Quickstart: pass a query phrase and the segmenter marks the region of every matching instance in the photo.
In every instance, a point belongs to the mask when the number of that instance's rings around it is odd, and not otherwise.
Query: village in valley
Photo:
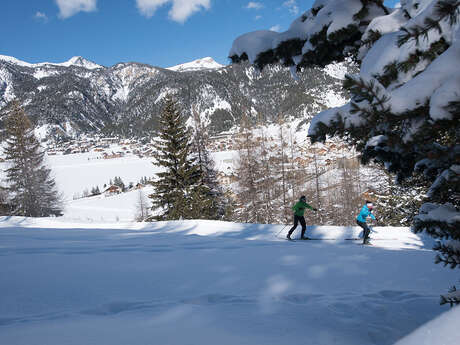
[[[309,140],[301,132],[291,133],[286,146],[286,155],[285,167],[288,172],[294,175],[301,175],[307,180],[313,181],[315,175],[320,175],[324,177],[340,168],[359,169],[360,165],[358,154],[343,142],[336,139],[329,139],[323,144],[311,145]],[[52,140],[43,142],[47,155],[51,157],[56,156],[79,155],[80,160],[83,154],[88,161],[121,160],[127,158],[132,158],[154,162],[154,139],[146,138],[134,138],[106,137],[105,136],[83,136],[78,138],[65,140]],[[240,132],[231,132],[208,137],[208,149],[214,159],[217,173],[217,180],[223,189],[233,195],[238,181],[237,171],[238,161],[238,145],[242,138]],[[88,186],[79,192],[74,193],[73,199],[97,196],[108,197],[135,190],[143,190],[155,176],[152,164],[152,173],[136,181],[123,181],[114,170],[114,176],[102,185]],[[280,145],[279,134],[276,130],[271,129],[261,135],[260,129],[254,131],[254,146],[261,145],[262,137],[270,154],[268,159],[271,164],[275,165],[280,158],[277,152]],[[336,187],[335,178],[331,176],[323,181],[321,189],[326,190]],[[303,148],[295,152],[289,149],[289,145]],[[314,170],[320,165],[319,171]]]

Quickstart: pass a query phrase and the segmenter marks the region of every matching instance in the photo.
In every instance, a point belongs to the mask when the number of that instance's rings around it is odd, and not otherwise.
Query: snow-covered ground
[[[66,221],[91,222],[101,223],[108,222],[129,222],[134,221],[137,212],[136,205],[139,200],[139,190],[135,190],[124,193],[106,197],[104,195],[96,196],[74,200],[68,200],[64,205],[64,218]],[[153,192],[153,188],[147,187],[140,191],[146,197]],[[146,201],[149,202],[148,198]]]
[[[455,272],[434,265],[431,239],[412,234],[407,228],[376,228],[372,235],[374,246],[363,246],[346,239],[359,235],[357,228],[329,227],[309,228],[310,236],[330,240],[289,242],[275,235],[284,236],[283,226],[239,224],[213,221],[184,221],[151,223],[113,222],[91,223],[64,218],[44,219],[13,218],[0,218],[0,344],[16,345],[187,344],[345,344],[355,345],[392,344],[448,309],[438,305],[439,295],[458,278]],[[447,331],[454,340],[458,337],[458,310],[445,315],[451,326]],[[412,341],[428,331],[420,330],[402,344],[416,344]],[[442,344],[455,345],[447,340]]]
[[[63,193],[65,199],[70,200],[76,195],[81,195],[85,189],[90,191],[94,187],[98,186],[102,192],[104,184],[108,185],[110,180],[113,180],[115,176],[121,177],[125,185],[132,181],[135,185],[143,176],[151,177],[160,170],[152,164],[153,159],[145,158],[139,158],[133,155],[115,159],[102,159],[101,154],[93,152],[75,154],[50,156],[47,159],[55,179],[59,192]]]
[[[283,240],[288,228],[281,225],[240,224],[211,221],[189,221],[146,223],[133,223],[139,191],[133,191],[110,197],[101,196],[72,200],[72,196],[102,185],[118,175],[127,183],[139,181],[144,176],[151,177],[158,171],[151,159],[132,156],[108,160],[98,159],[98,152],[47,157],[59,188],[66,198],[64,217],[39,219],[4,217],[0,221],[0,344],[12,345],[191,344],[354,344],[392,344],[406,336],[401,345],[426,344],[419,339],[442,339],[444,345],[454,345],[460,334],[452,325],[458,323],[459,311],[449,312],[410,335],[416,328],[437,317],[448,308],[439,306],[439,296],[458,280],[456,272],[433,264],[432,239],[411,233],[407,228],[377,228],[371,235],[374,245],[365,247],[350,239],[359,237],[360,229],[351,227],[309,227],[308,234],[322,241],[290,242]],[[234,169],[235,151],[212,153],[219,171]],[[143,188],[144,195],[152,193],[152,188]],[[434,338],[440,331],[443,338]]]

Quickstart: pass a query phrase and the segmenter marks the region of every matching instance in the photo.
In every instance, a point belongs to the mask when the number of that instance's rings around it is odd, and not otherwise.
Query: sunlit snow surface
[[[0,344],[16,345],[111,344],[340,344],[391,344],[448,309],[438,306],[439,294],[457,279],[456,272],[434,266],[430,240],[414,235],[405,228],[379,228],[371,235],[374,245],[364,247],[346,238],[360,234],[357,228],[325,227],[307,229],[310,236],[330,240],[289,242],[283,239],[288,229],[282,226],[238,224],[212,221],[184,221],[151,223],[74,221],[66,217],[50,219],[0,218]],[[119,208],[132,206],[120,199]]]
[[[360,236],[359,227],[309,227],[307,235],[323,240],[289,242],[284,239],[289,226],[241,224],[211,221],[188,221],[145,223],[133,223],[139,190],[108,197],[101,196],[72,200],[72,195],[120,176],[126,183],[136,182],[143,176],[152,177],[157,170],[151,159],[132,156],[109,160],[101,159],[97,152],[79,154],[48,156],[47,160],[66,199],[64,217],[38,219],[0,218],[0,344],[15,345],[111,344],[115,345],[174,344],[354,344],[392,344],[448,309],[439,305],[439,295],[459,280],[456,272],[433,264],[432,239],[411,233],[407,228],[377,227],[371,235],[373,245],[364,247],[352,239]],[[220,172],[234,169],[235,151],[212,153]],[[153,192],[148,186],[142,190],[145,196]],[[267,133],[276,134],[275,128],[268,127]],[[110,150],[117,152],[121,148],[114,145]]]

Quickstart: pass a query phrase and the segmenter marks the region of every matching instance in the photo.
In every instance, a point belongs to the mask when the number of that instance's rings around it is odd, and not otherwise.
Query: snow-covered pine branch
[[[350,55],[356,55],[360,40],[369,22],[376,17],[389,14],[389,10],[383,4],[382,0],[316,0],[311,9],[303,14],[293,22],[287,31],[280,33],[269,31],[256,31],[242,35],[235,40],[228,55],[234,63],[248,60],[260,69],[269,64],[280,62],[287,66],[297,65],[298,67],[310,65],[325,65],[333,61],[339,61]]]

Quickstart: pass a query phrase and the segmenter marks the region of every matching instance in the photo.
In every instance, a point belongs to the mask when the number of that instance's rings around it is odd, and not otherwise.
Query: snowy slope
[[[119,222],[130,222],[136,219],[136,205],[139,199],[139,190],[134,190],[124,193],[111,196],[106,196],[102,195],[74,200],[67,200],[64,205],[64,217],[65,221],[73,221],[90,223]],[[141,190],[141,191],[146,197],[154,191],[151,187],[146,187]],[[149,202],[150,198],[146,200]]]
[[[455,272],[434,267],[430,241],[412,234],[405,228],[380,228],[373,234],[375,246],[363,247],[349,241],[331,241],[289,242],[275,237],[283,226],[238,224],[210,221],[187,221],[151,223],[118,223],[90,224],[61,218],[47,219],[0,218],[0,262],[2,281],[0,285],[0,343],[9,345],[192,344],[212,345],[257,344],[340,344],[347,345],[392,344],[445,310],[438,305],[438,293],[457,278]],[[354,229],[324,227],[308,232],[315,236],[348,235],[358,230]],[[382,236],[389,236],[387,240],[392,246],[380,245]]]

